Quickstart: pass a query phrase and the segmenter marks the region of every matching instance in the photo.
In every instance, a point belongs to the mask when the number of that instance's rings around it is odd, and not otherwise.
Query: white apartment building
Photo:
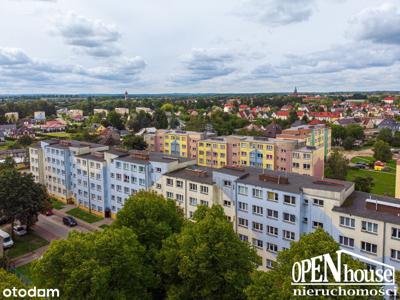
[[[313,232],[316,228],[321,227],[327,232],[340,244],[342,248],[400,269],[400,202],[394,198],[371,195],[354,190],[354,183],[329,179],[320,180],[310,176],[291,173],[283,173],[247,168],[230,168],[212,169],[193,167],[165,174],[160,186],[154,188],[166,197],[175,200],[185,213],[186,218],[191,217],[199,204],[210,206],[214,204],[222,205],[228,218],[241,239],[250,243],[257,249],[257,253],[262,259],[262,270],[272,268],[278,252],[289,247],[291,242],[299,240],[301,234]],[[208,193],[201,193],[202,186],[207,188]]]

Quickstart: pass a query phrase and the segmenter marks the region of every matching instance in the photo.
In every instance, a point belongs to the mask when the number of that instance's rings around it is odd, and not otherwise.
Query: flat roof
[[[192,166],[190,167],[184,168],[170,172],[165,174],[165,176],[183,179],[195,182],[211,185],[214,183],[213,180],[212,172],[216,170],[210,168],[197,166]]]
[[[277,171],[272,171],[246,167],[248,168],[225,168],[217,169],[214,171],[240,177],[237,181],[239,183],[251,185],[266,188],[296,193],[300,192],[303,188],[307,188],[319,190],[324,190],[336,192],[340,192],[346,190],[352,186],[352,182],[343,181],[331,179],[326,179],[322,180],[315,177],[293,173],[289,173]],[[288,178],[289,184],[280,184],[270,181],[265,181],[258,178],[262,174],[277,178],[280,176]]]
[[[104,162],[105,161],[104,157],[97,156],[93,154],[82,154],[84,155],[79,155],[76,157],[84,159],[92,160],[100,162]]]
[[[158,162],[162,162],[167,163],[171,162],[176,161],[179,163],[190,161],[195,159],[186,158],[170,155],[164,153],[158,152],[148,152],[149,158],[150,159],[146,159],[131,155],[129,155],[133,153],[125,153],[121,156],[115,159],[116,160],[123,161],[140,164],[145,164],[149,162],[149,161]]]
[[[366,201],[369,200],[373,202],[375,200],[385,202],[389,204],[393,204],[400,205],[400,200],[390,197],[372,194],[358,191],[354,191],[345,201],[341,206],[337,206],[333,207],[332,211],[338,212],[379,221],[387,222],[395,224],[400,224],[400,216],[379,210],[378,211],[366,208]]]

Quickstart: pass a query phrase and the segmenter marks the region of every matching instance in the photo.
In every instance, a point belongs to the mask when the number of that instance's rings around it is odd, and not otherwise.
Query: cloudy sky
[[[400,0],[392,0],[187,0],[0,0],[0,93],[123,93],[126,89],[130,93],[198,92],[269,92],[292,91],[296,85],[300,91],[400,90]]]

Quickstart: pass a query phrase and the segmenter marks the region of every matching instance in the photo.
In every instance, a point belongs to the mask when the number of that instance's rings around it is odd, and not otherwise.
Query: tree
[[[374,185],[374,179],[369,175],[366,177],[358,176],[354,178],[355,188],[356,190],[369,193],[373,187]]]
[[[162,105],[160,109],[163,111],[167,111],[172,112],[174,109],[174,105],[170,103],[166,103]]]
[[[34,140],[28,135],[27,134],[22,136],[17,140],[17,143],[21,145],[22,146],[28,146],[32,144]]]
[[[328,234],[324,230],[320,228],[314,232],[300,236],[300,241],[292,242],[290,248],[278,252],[278,254],[274,269],[266,273],[257,271],[252,275],[252,282],[245,290],[246,295],[249,300],[280,299],[290,299],[295,298],[293,294],[292,277],[292,267],[296,262],[325,254],[330,254],[335,264],[337,260],[336,252],[340,249],[339,244]],[[342,264],[348,264],[350,269],[367,269],[366,265],[357,260],[352,259],[350,256],[342,254]],[[317,288],[326,289],[336,288],[328,285],[322,285]],[[314,298],[318,299],[337,299],[324,296]],[[331,273],[329,276],[329,282],[334,282]],[[359,295],[348,299],[360,299]],[[312,289],[316,287],[305,286],[306,289]],[[344,274],[344,267],[340,270]],[[343,289],[349,288],[342,285]],[[357,286],[352,286],[352,288],[357,288]],[[373,286],[368,288],[377,288]],[[364,285],[362,288],[366,288]]]
[[[132,135],[128,135],[123,138],[123,145],[129,150],[144,150],[146,149],[148,145],[147,144],[142,136]]]
[[[384,128],[380,130],[378,136],[377,135],[377,140],[380,140],[385,142],[389,144],[391,144],[393,137],[391,129],[387,128]]]
[[[331,132],[332,138],[332,145],[337,146],[343,145],[342,144],[343,141],[346,137],[346,130],[343,126],[337,125],[333,125],[331,126],[332,130],[332,134]]]
[[[114,111],[112,111],[108,113],[107,118],[106,120],[115,128],[119,130],[123,130],[125,128],[124,123],[122,119],[121,115]]]
[[[337,150],[334,150],[329,157],[326,164],[325,175],[326,177],[335,179],[344,180],[345,180],[347,175],[348,169],[348,161],[342,153]]]
[[[28,228],[36,222],[38,214],[47,210],[50,206],[46,189],[43,185],[34,182],[31,174],[24,174],[19,172],[14,168],[8,167],[0,170],[0,212],[14,225],[15,220],[19,220],[23,224],[27,225]]]
[[[291,109],[289,113],[288,120],[289,123],[291,124],[295,122],[297,119],[298,121],[297,111],[295,109]]]
[[[164,111],[160,110],[156,110],[153,115],[153,121],[154,127],[156,127],[158,129],[167,129],[168,127],[168,119]]]
[[[353,137],[349,136],[345,138],[343,142],[343,146],[345,150],[350,150],[352,149],[354,145],[354,141],[355,141]]]
[[[6,289],[11,289],[11,291],[14,287],[17,289],[22,289],[27,288],[21,281],[20,279],[13,274],[12,274],[8,272],[2,268],[0,268],[0,291],[2,291],[2,292]]]
[[[394,147],[398,148],[399,146],[400,148],[400,131],[396,131],[392,139],[391,145]]]
[[[148,249],[161,249],[162,241],[171,235],[180,232],[184,222],[183,213],[176,205],[174,201],[165,199],[163,196],[154,192],[140,191],[125,201],[124,207],[118,212],[114,226],[119,227],[129,227],[137,236],[139,241]]]
[[[127,228],[114,228],[98,232],[88,233],[71,232],[66,240],[53,241],[48,249],[41,259],[36,261],[33,266],[34,284],[43,288],[58,288],[64,299],[151,299],[148,290],[154,283],[154,277],[150,268],[144,264],[145,249],[138,241],[133,231]]]
[[[164,243],[159,256],[159,261],[167,291],[167,298],[172,299],[244,299],[243,289],[250,283],[250,275],[261,261],[249,244],[240,240],[234,231],[231,223],[227,220],[222,207],[214,205],[211,209],[200,205],[194,215],[194,223],[187,223],[179,234],[171,235]]]
[[[176,129],[179,125],[179,120],[173,115],[170,119],[169,123],[169,127],[172,129]]]
[[[356,140],[362,140],[364,137],[364,131],[363,127],[357,124],[351,124],[346,127],[345,126],[346,135],[347,137],[351,137],[355,139]]]
[[[374,157],[377,160],[384,162],[386,162],[392,159],[392,154],[390,146],[385,142],[381,140],[377,140],[379,141],[376,141],[373,147]]]

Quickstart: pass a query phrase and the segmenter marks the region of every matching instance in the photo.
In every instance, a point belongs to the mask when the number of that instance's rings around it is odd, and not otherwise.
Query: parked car
[[[5,216],[1,216],[3,217],[0,217],[0,225],[3,225],[9,223],[9,219]]]
[[[21,236],[23,236],[27,234],[27,231],[26,226],[21,225],[17,225],[13,227],[13,231],[16,235]]]
[[[2,237],[3,241],[3,245],[2,245],[4,249],[12,247],[14,244],[14,242],[11,237],[8,233],[2,230],[0,230],[0,237]]]
[[[361,169],[365,169],[369,166],[363,163],[357,163],[353,166],[356,168]]]
[[[51,209],[47,210],[44,214],[47,216],[50,216],[54,214],[52,210],[53,209]]]
[[[71,227],[76,226],[78,225],[76,221],[73,217],[69,216],[65,216],[64,218],[63,216],[63,223],[67,226]]]

